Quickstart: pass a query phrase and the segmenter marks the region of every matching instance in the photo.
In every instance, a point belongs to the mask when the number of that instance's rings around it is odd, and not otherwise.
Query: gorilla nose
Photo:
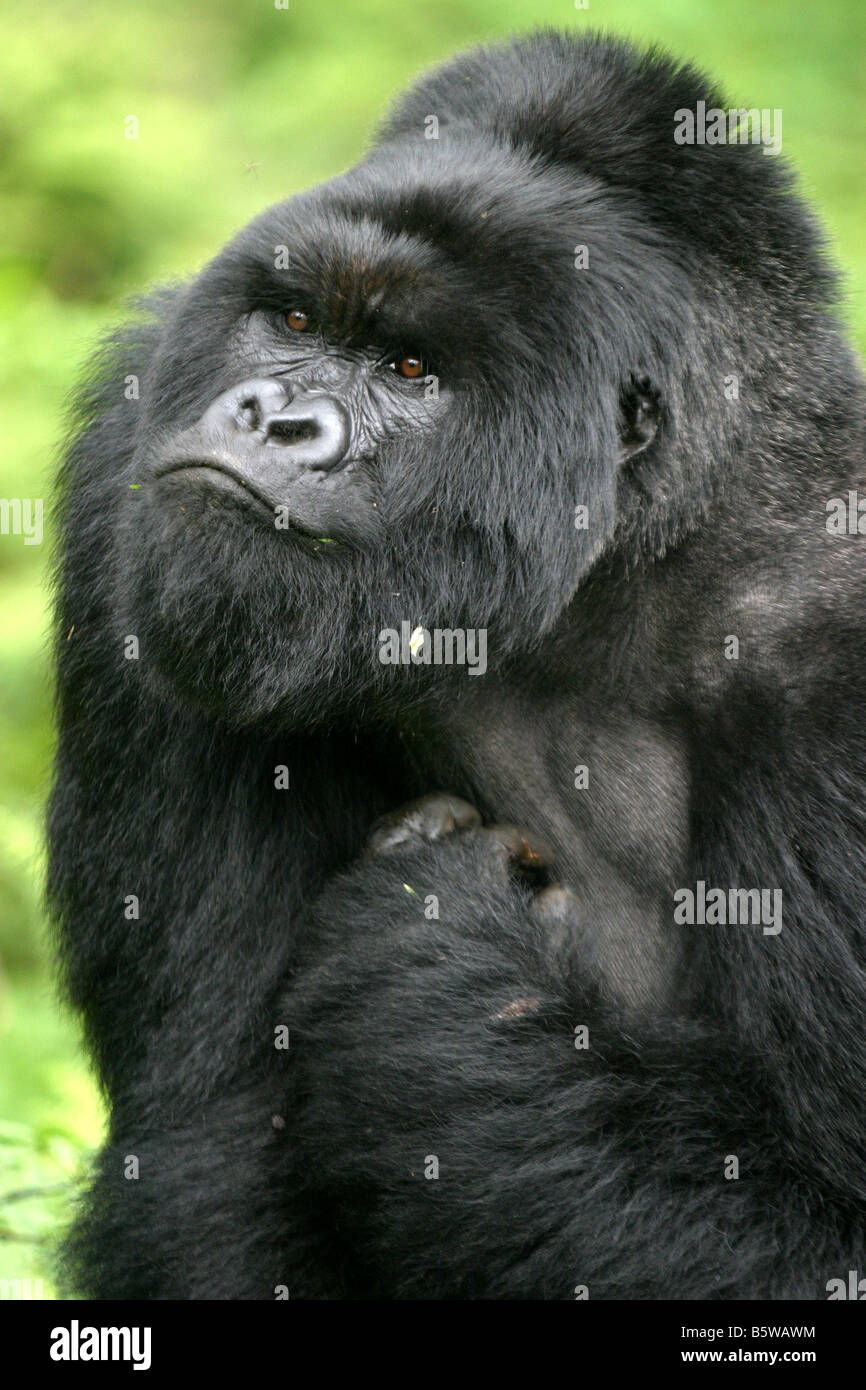
[[[344,460],[349,446],[350,426],[348,413],[334,397],[314,392],[296,391],[273,379],[247,382],[227,393],[217,401],[208,413],[219,414],[241,432],[254,436],[262,445],[279,450],[285,462],[304,469],[325,470],[333,468]],[[219,423],[205,417],[204,423]]]
[[[278,506],[288,507],[294,527],[307,528],[316,535],[331,531],[338,520],[324,504],[341,491],[345,466],[350,462],[352,430],[350,413],[334,395],[299,387],[274,378],[254,378],[234,386],[217,397],[195,424],[172,438],[154,460],[153,472],[164,495],[173,502],[180,488],[210,497],[216,492],[272,512]]]

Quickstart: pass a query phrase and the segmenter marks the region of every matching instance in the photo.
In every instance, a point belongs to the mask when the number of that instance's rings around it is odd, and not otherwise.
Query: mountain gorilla
[[[866,943],[861,916],[866,889],[865,584],[856,492],[863,486],[864,381],[834,317],[835,279],[784,164],[756,144],[678,143],[680,113],[725,104],[699,72],[610,39],[540,35],[461,56],[407,93],[357,168],[258,217],[188,286],[159,294],[109,343],[80,402],[82,423],[64,471],[58,617],[60,743],[51,817],[52,896],[69,994],[82,1013],[111,1112],[109,1139],[65,1252],[68,1286],[99,1298],[821,1298],[866,1261]]]

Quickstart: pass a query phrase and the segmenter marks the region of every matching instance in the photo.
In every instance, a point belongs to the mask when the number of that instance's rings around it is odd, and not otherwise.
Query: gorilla
[[[66,991],[79,1011],[110,1112],[109,1131],[62,1254],[65,1288],[99,1299],[824,1299],[866,1263],[866,717],[864,379],[838,321],[837,277],[782,159],[746,137],[682,142],[683,113],[726,105],[700,71],[615,39],[543,32],[457,57],[402,96],[357,167],[256,217],[190,284],[155,292],[102,347],[82,390],[60,484],[56,627],[59,740],[50,822],[50,894]]]

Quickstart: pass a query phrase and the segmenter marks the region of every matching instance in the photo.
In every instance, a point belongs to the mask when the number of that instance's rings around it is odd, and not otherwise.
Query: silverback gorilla
[[[817,229],[775,153],[741,139],[679,143],[681,112],[725,105],[700,72],[615,40],[544,33],[459,57],[408,91],[356,168],[259,216],[188,285],[154,294],[102,350],[78,403],[80,423],[63,471],[57,621],[60,739],[52,806],[50,891],[65,976],[110,1105],[110,1134],[64,1252],[66,1286],[94,1298],[231,1299],[318,1298],[826,1298],[829,1282],[866,1267],[866,768],[863,538],[864,380],[835,318],[836,285]],[[855,519],[828,526],[828,506]]]

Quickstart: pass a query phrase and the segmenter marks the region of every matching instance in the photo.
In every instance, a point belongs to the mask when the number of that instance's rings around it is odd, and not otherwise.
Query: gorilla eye
[[[309,327],[309,317],[307,313],[300,309],[292,309],[286,316],[287,323],[292,330],[299,332],[303,332]]]
[[[423,371],[423,361],[420,357],[412,355],[406,355],[390,364],[398,374],[407,379],[412,379],[420,377]]]

